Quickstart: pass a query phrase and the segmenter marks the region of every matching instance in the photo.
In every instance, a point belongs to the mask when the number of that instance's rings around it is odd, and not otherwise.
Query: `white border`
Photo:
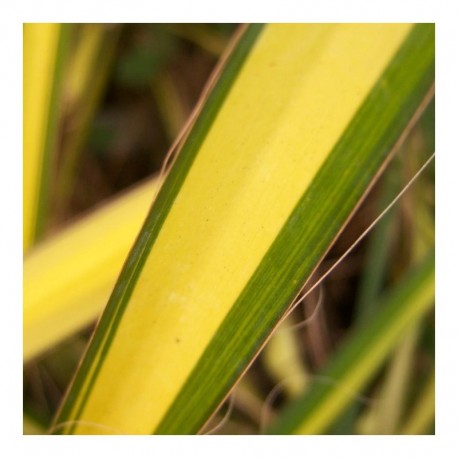
[[[71,1],[15,1],[3,6],[0,45],[1,70],[0,74],[1,108],[1,219],[2,287],[7,293],[7,300],[2,303],[1,340],[1,390],[2,421],[0,432],[5,438],[2,442],[2,456],[64,457],[99,456],[158,456],[162,457],[233,456],[239,452],[251,456],[277,456],[298,454],[316,457],[351,456],[389,457],[394,456],[457,456],[457,356],[458,342],[457,295],[454,288],[457,277],[456,261],[458,254],[457,154],[458,60],[456,22],[452,2],[415,0],[386,0],[378,2],[348,0],[290,1],[273,2],[240,0],[224,2],[168,0],[161,2],[131,0],[127,2],[86,0]],[[346,436],[287,437],[250,436],[162,437],[22,437],[22,417],[19,406],[22,402],[21,323],[22,285],[22,162],[22,22],[38,22],[42,21],[72,22],[436,22],[437,54],[436,138],[437,152],[436,170],[437,208],[437,351],[437,405],[436,437],[368,437]]]

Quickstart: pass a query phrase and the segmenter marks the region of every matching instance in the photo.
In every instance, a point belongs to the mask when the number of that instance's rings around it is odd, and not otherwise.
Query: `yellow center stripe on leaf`
[[[57,53],[59,32],[61,26],[57,24],[24,24],[23,35],[24,44],[23,67],[23,109],[24,113],[23,130],[23,147],[24,151],[23,180],[23,247],[26,251],[33,241],[38,208],[38,201],[48,120],[50,108],[50,102],[54,72],[54,65]]]
[[[205,348],[276,237],[286,220],[358,109],[411,29],[407,24],[377,25],[270,25],[266,27],[236,80],[197,156],[154,245],[133,292],[115,337],[92,387],[75,432],[81,434],[110,432],[83,424],[85,420],[101,425],[108,425],[118,432],[149,434],[154,430],[180,390]],[[136,397],[133,388],[143,395]]]
[[[152,179],[139,186],[78,221],[49,240],[41,243],[25,255],[23,276],[24,288],[23,321],[23,357],[26,362],[96,319],[106,304],[124,262],[146,216],[158,185],[157,179]]]

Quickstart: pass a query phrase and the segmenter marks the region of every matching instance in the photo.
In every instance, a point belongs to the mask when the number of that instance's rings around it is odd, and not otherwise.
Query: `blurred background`
[[[38,241],[50,239],[91,211],[102,207],[106,201],[159,172],[166,153],[195,105],[208,78],[236,28],[236,24],[74,24],[69,27],[67,51],[63,66],[64,77],[58,103],[55,151],[50,165],[49,200]],[[208,427],[208,431],[220,434],[259,434],[289,400],[305,389],[308,383],[319,375],[352,331],[367,322],[375,311],[377,300],[428,247],[434,246],[434,168],[430,167],[380,224],[294,312],[280,329],[239,384],[230,400],[223,405]],[[326,433],[332,434],[377,434],[401,432],[400,426],[414,410],[434,372],[434,313],[430,313],[399,346],[364,392],[354,394],[354,402]],[[315,275],[318,279],[388,204],[431,154],[434,150],[434,103],[432,103],[337,241]],[[46,429],[54,415],[93,329],[93,324],[24,364],[24,433],[37,433]],[[433,416],[421,433],[434,434]]]

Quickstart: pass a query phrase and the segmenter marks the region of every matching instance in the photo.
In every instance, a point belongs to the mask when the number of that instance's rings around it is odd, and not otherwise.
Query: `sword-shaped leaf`
[[[305,282],[317,266],[400,139],[432,92],[434,73],[434,25],[368,24],[282,25],[249,25],[228,59],[168,175],[127,260],[83,360],[52,428],[57,433],[96,434],[182,434],[197,433],[252,361]]]

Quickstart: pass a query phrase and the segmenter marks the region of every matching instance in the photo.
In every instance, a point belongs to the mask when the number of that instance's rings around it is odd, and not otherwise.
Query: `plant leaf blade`
[[[197,432],[249,363],[337,235],[426,94],[433,79],[434,28],[407,25],[271,25],[262,30],[250,28],[239,45],[170,172],[126,264],[56,423],[70,422],[63,433],[95,433],[112,432],[180,434]],[[113,379],[122,374],[123,384],[107,391]],[[133,386],[143,396],[132,397]],[[229,69],[237,63],[237,71],[230,76]],[[337,95],[343,103],[336,108]],[[208,123],[201,135],[201,123]]]

